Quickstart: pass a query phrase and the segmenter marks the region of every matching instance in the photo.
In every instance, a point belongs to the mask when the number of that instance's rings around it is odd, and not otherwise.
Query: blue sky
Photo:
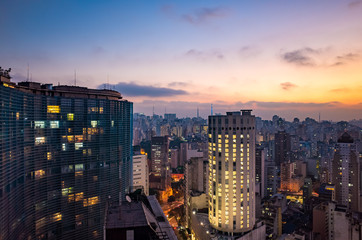
[[[101,87],[107,83],[135,103],[134,110],[151,114],[153,105],[159,106],[160,115],[167,108],[177,105],[180,116],[192,116],[198,104],[201,114],[206,117],[213,102],[220,112],[241,106],[254,108],[257,114],[265,118],[271,118],[273,111],[289,119],[295,117],[317,116],[320,111],[327,120],[362,118],[362,100],[359,93],[362,88],[361,69],[362,1],[211,1],[121,1],[31,0],[5,0],[0,18],[2,33],[0,48],[1,56],[0,65],[4,68],[11,67],[14,81],[26,80],[28,63],[33,81],[67,84],[74,84],[74,71],[77,71],[77,84],[94,88]]]

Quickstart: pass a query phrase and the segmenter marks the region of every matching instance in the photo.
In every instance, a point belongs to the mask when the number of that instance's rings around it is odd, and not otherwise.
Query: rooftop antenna
[[[153,107],[153,117],[155,115],[154,112],[154,104]]]
[[[30,74],[30,81],[32,81],[32,74]]]
[[[199,118],[199,107],[197,107],[197,118]]]
[[[319,111],[319,124],[321,122],[321,118],[320,113]]]
[[[76,68],[74,71],[74,81],[76,87]]]
[[[29,79],[29,62],[27,65],[27,80],[26,80],[28,83]]]
[[[213,116],[213,104],[211,104],[211,116]]]

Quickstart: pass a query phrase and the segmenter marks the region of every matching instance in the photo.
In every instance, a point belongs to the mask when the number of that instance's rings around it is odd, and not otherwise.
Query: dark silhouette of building
[[[284,131],[280,131],[275,134],[275,160],[276,166],[280,167],[280,164],[286,162],[288,162],[291,149],[291,142],[290,135]]]

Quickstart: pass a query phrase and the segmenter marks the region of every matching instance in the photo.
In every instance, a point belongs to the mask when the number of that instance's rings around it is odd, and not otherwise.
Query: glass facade
[[[130,187],[132,178],[132,158],[131,153],[132,133],[131,129],[133,107],[132,103],[122,99],[120,93],[109,90],[95,90],[78,87],[43,85],[29,82],[16,84],[5,81],[2,76],[0,84],[0,202],[0,240],[7,239],[103,239],[103,230],[104,214],[107,201],[120,201]]]

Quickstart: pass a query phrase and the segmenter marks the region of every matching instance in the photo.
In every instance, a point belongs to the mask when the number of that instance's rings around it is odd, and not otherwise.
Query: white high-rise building
[[[217,230],[225,233],[231,235],[248,231],[253,229],[255,222],[255,116],[251,114],[251,110],[241,110],[241,112],[227,112],[227,115],[209,116],[209,216],[209,220],[212,227]]]
[[[145,195],[149,196],[149,169],[146,155],[134,155],[133,158],[133,187],[136,191],[137,187],[142,187],[144,191]]]

